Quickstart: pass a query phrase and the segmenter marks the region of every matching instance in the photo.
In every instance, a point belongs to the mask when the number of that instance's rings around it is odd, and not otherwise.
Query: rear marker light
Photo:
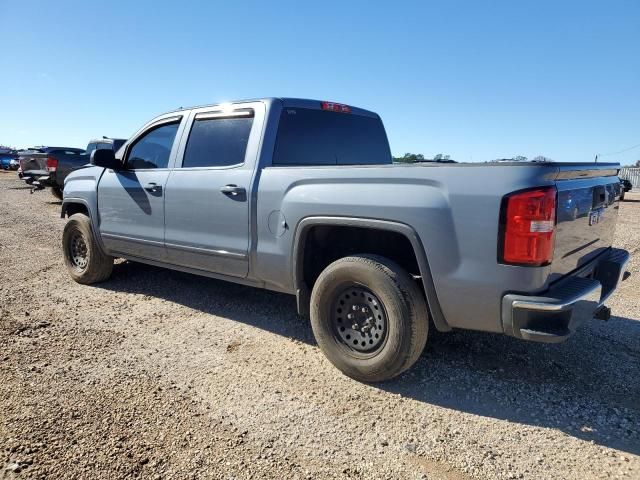
[[[342,113],[351,113],[351,109],[348,105],[336,103],[334,102],[322,102],[321,106],[322,110],[324,110]]]
[[[499,258],[500,263],[519,265],[541,266],[550,264],[553,258],[554,240],[556,225],[556,187],[546,187],[513,193],[506,196],[503,200],[501,215],[501,232]]]

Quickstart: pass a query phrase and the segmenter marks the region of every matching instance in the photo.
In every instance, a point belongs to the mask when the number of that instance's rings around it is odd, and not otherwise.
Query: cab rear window
[[[307,166],[322,165],[369,165],[392,164],[392,157],[384,128],[380,118],[359,115],[304,108],[284,108],[280,120],[273,160],[273,164],[279,166],[303,165]]]

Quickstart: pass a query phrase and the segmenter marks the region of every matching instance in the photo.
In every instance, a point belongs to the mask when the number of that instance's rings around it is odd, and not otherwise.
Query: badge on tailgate
[[[604,208],[600,208],[590,212],[589,217],[589,225],[591,226],[599,223],[604,212]]]

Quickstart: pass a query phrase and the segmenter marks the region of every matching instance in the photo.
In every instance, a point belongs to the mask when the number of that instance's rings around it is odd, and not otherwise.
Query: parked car
[[[34,190],[39,190],[49,187],[56,198],[62,199],[62,193],[64,186],[64,181],[68,174],[89,164],[90,153],[97,149],[107,149],[116,150],[125,143],[125,139],[112,139],[104,136],[100,139],[90,140],[86,150],[66,147],[40,147],[32,149],[20,155],[21,161],[21,176],[28,183],[34,186]]]
[[[18,170],[18,154],[14,151],[8,151],[6,152],[0,153],[0,167],[4,170]]]
[[[624,200],[626,192],[631,191],[632,187],[632,182],[627,179],[620,179],[621,188],[620,199]]]
[[[64,260],[71,278],[86,285],[107,280],[117,257],[296,295],[299,314],[310,314],[312,330],[323,353],[344,373],[361,381],[384,381],[406,370],[417,360],[426,344],[430,317],[436,329],[446,332],[456,328],[501,333],[529,341],[558,342],[568,339],[580,323],[593,317],[607,319],[611,312],[604,304],[624,277],[629,252],[611,246],[617,217],[616,196],[608,194],[618,182],[619,164],[524,162],[480,164],[446,163],[393,164],[385,130],[378,114],[342,104],[296,99],[267,99],[171,111],[148,122],[116,154],[111,150],[96,150],[92,155],[93,167],[70,173],[65,184],[61,215],[69,217],[62,238]],[[588,216],[559,216],[558,209],[575,191],[588,191],[591,201]]]

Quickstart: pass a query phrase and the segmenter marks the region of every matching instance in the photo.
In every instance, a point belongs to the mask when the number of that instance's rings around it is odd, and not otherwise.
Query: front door
[[[116,171],[106,170],[99,183],[98,192],[98,202],[100,217],[100,233],[106,248],[115,254],[129,255],[162,261],[166,260],[166,250],[164,246],[164,197],[167,180],[169,176],[169,163],[173,146],[180,123],[180,118],[174,118],[153,125],[145,131],[127,147],[124,160],[125,169]]]
[[[169,263],[211,272],[240,277],[245,277],[248,272],[249,228],[249,194],[260,135],[256,113],[261,114],[260,105],[238,106],[231,111],[213,107],[207,111],[195,111],[186,143],[167,182],[165,204],[165,241]]]

